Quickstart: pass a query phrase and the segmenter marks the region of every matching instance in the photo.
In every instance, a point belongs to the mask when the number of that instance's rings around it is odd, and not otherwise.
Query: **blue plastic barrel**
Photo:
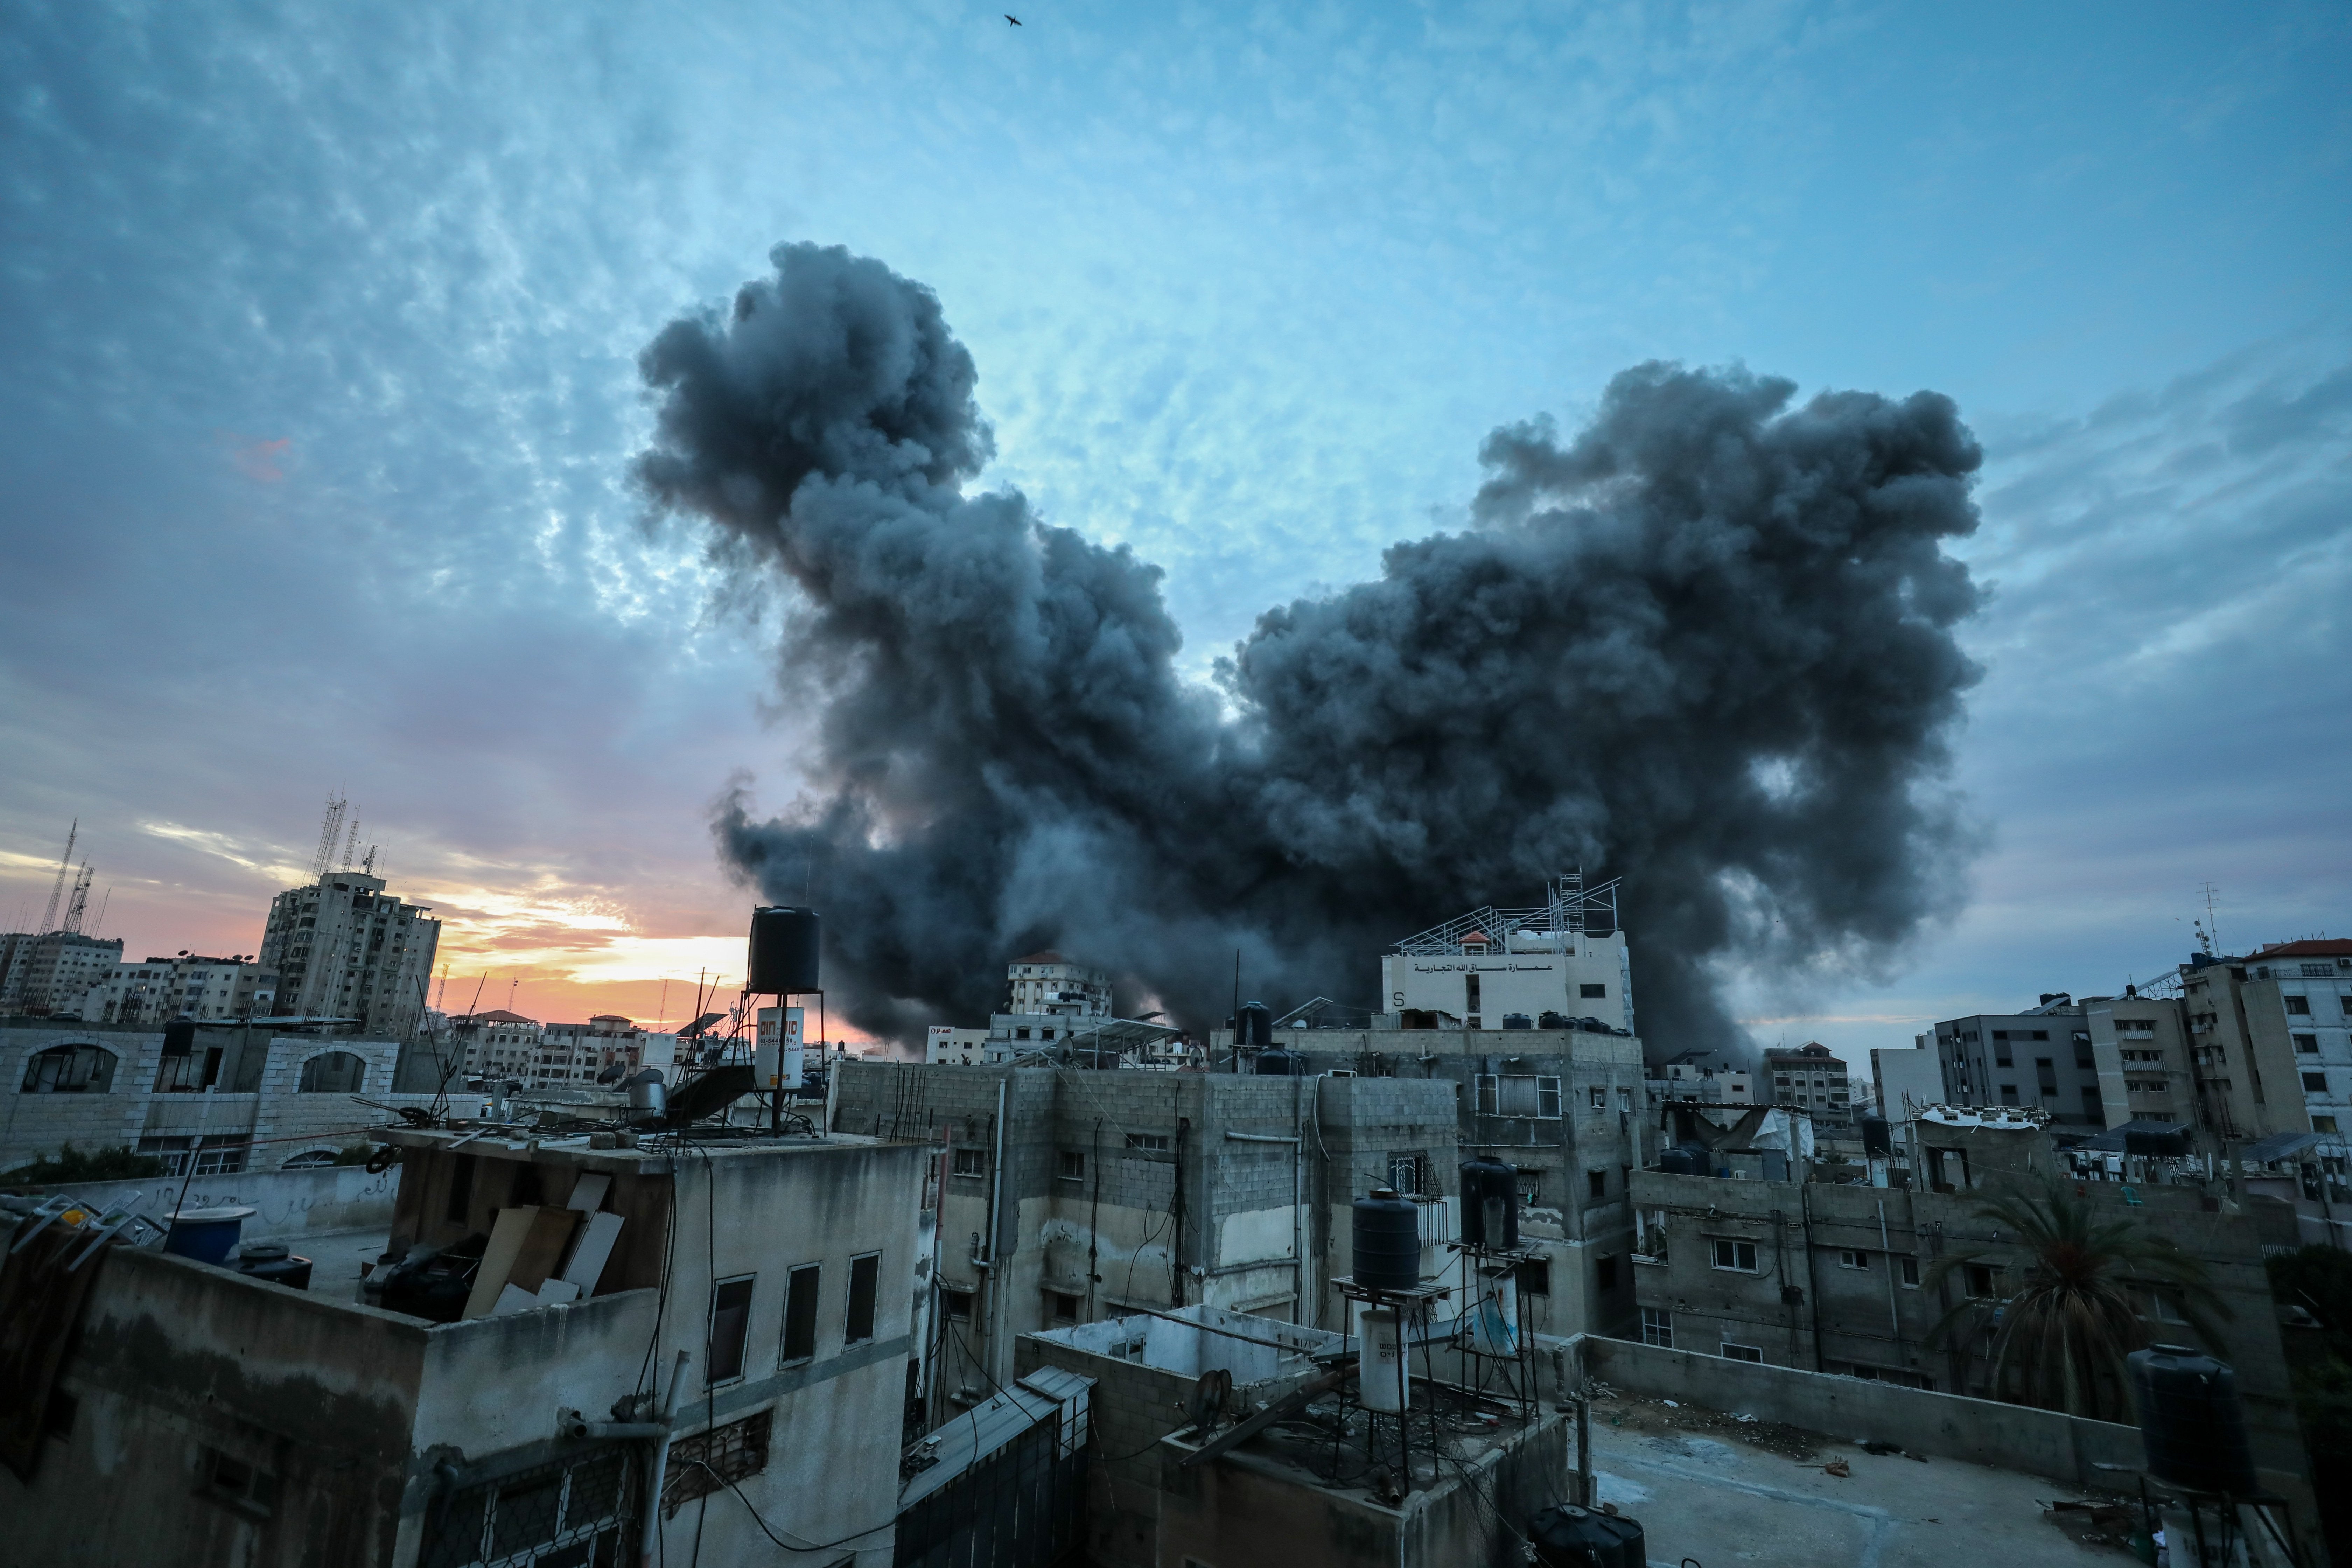
[[[225,1206],[181,1211],[171,1222],[163,1250],[212,1265],[223,1265],[241,1238],[242,1222],[257,1212],[251,1206]]]

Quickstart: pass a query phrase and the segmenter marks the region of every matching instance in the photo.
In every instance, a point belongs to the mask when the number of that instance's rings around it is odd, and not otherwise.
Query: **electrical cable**
[[[779,1536],[732,1479],[722,1475],[702,1459],[695,1458],[685,1461],[705,1471],[736,1495],[762,1531],[773,1543],[787,1551],[804,1552],[830,1550],[877,1533],[889,1526],[881,1524],[832,1542],[794,1545]],[[710,1493],[704,1492],[705,1501]]]

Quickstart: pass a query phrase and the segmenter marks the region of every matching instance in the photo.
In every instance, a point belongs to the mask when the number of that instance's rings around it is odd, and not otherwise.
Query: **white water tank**
[[[1409,1393],[1410,1371],[1404,1353],[1398,1312],[1391,1309],[1364,1310],[1360,1318],[1359,1394],[1364,1409],[1392,1414],[1402,1411]]]

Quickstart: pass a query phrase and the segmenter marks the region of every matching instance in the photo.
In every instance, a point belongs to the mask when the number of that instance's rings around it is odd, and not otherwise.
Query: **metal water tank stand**
[[[1456,1347],[1477,1360],[1479,1370],[1474,1389],[1484,1395],[1490,1364],[1501,1376],[1523,1423],[1533,1421],[1538,1402],[1529,1347],[1530,1338],[1525,1329],[1524,1311],[1514,1294],[1515,1311],[1511,1328],[1515,1350],[1507,1356],[1478,1349],[1474,1333],[1463,1333]],[[1542,1249],[1530,1247],[1503,1248],[1465,1242],[1448,1242],[1447,1248],[1465,1257],[1465,1282],[1483,1277],[1484,1269],[1508,1268],[1516,1280],[1520,1265],[1548,1257]],[[1469,1304],[1472,1313],[1486,1297]]]
[[[1427,1279],[1410,1289],[1384,1289],[1360,1286],[1351,1276],[1331,1279],[1332,1288],[1345,1299],[1364,1303],[1369,1310],[1394,1310],[1397,1317],[1398,1351],[1397,1366],[1399,1467],[1402,1491],[1409,1496],[1412,1489],[1410,1429],[1412,1413],[1408,1371],[1411,1349],[1410,1325],[1425,1325],[1429,1305],[1447,1292],[1440,1282]],[[1433,1483],[1440,1470],[1442,1439],[1433,1385],[1429,1399],[1428,1445]],[[1381,1413],[1363,1406],[1366,1422],[1366,1457],[1368,1464],[1378,1464],[1377,1417]]]

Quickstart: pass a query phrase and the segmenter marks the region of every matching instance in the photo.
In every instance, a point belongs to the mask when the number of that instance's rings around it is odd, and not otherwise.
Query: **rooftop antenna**
[[[379,847],[372,843],[362,863],[362,875],[374,876]]]
[[[310,868],[313,879],[322,877],[328,870],[347,808],[347,801],[338,795],[331,793],[326,802],[320,843]]]
[[[89,927],[88,934],[94,937],[102,930],[110,900],[111,886],[101,896],[100,909],[98,918]]]
[[[357,817],[354,814],[350,819],[341,858],[341,869],[347,873],[351,871],[353,863],[357,836],[360,825]]]
[[[2215,911],[2218,902],[2218,890],[2213,883],[2208,880],[2202,886],[2206,911],[2203,930],[2209,942],[2209,951],[2220,957],[2221,951]]]
[[[66,847],[61,857],[54,885],[37,931],[45,934],[56,930],[56,920],[69,872],[73,849],[78,837],[78,817],[73,820]]]
[[[87,909],[88,895],[91,888],[94,872],[85,860],[73,885],[61,929],[64,932],[80,935]]]

